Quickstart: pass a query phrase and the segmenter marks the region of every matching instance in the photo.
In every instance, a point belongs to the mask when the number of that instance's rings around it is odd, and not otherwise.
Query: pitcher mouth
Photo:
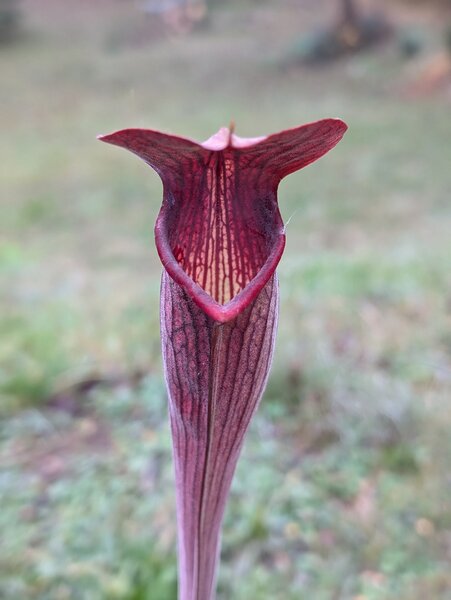
[[[236,318],[243,310],[253,302],[274,273],[284,251],[286,239],[282,226],[274,242],[273,246],[266,260],[255,276],[230,300],[223,304],[216,300],[185,272],[176,259],[171,248],[166,231],[163,207],[156,221],[155,233],[156,248],[163,266],[173,280],[184,289],[188,296],[210,317],[217,322],[224,323]]]

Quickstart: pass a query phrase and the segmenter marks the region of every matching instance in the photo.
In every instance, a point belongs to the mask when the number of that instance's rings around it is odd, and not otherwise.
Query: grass
[[[300,3],[235,3],[214,9],[209,26],[184,38],[165,36],[133,8],[108,2],[68,9],[50,2],[23,2],[23,37],[0,52],[4,101],[1,114],[0,156],[6,193],[1,198],[0,291],[0,414],[0,597],[45,600],[167,600],[175,598],[175,532],[170,448],[158,340],[158,296],[160,267],[153,246],[152,230],[162,193],[157,176],[131,156],[95,142],[96,134],[128,126],[145,126],[203,139],[234,117],[240,135],[258,135],[326,116],[342,116],[351,127],[341,146],[321,162],[284,181],[280,188],[281,210],[289,222],[287,250],[280,266],[281,315],[275,363],[263,404],[253,424],[236,477],[226,518],[219,590],[220,599],[410,600],[451,598],[449,476],[451,410],[450,236],[449,103],[445,98],[407,99],[402,92],[410,70],[391,47],[316,71],[282,66],[281,59],[298,33],[318,17]],[[76,385],[94,377],[102,382],[86,391]]]

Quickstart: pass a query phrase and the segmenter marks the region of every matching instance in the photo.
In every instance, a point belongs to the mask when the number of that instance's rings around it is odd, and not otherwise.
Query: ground
[[[170,445],[158,334],[159,265],[151,232],[162,194],[158,176],[133,156],[96,142],[95,135],[130,126],[145,126],[203,140],[234,118],[238,136],[262,135],[322,117],[339,116],[350,124],[345,139],[328,157],[283,181],[279,193],[282,213],[289,222],[287,249],[279,269],[281,293],[280,326],[274,366],[262,406],[252,425],[235,480],[225,522],[218,599],[406,600],[451,598],[451,478],[451,305],[450,102],[444,93],[413,97],[407,92],[417,64],[403,59],[394,40],[378,50],[314,69],[293,62],[291,51],[301,33],[325,20],[331,3],[282,1],[215,4],[207,21],[189,34],[170,34],[131,2],[79,2],[76,9],[49,0],[38,3],[23,0],[22,37],[0,50],[2,97],[0,153],[3,184],[0,248],[1,419],[0,426],[0,597],[45,600],[169,600],[175,597],[175,527]],[[396,7],[391,14],[400,28],[419,22],[432,53],[440,24],[432,14]]]

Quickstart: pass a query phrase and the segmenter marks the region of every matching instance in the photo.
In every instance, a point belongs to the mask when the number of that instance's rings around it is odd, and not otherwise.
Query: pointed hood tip
[[[344,134],[349,128],[348,124],[342,119],[339,117],[330,118],[332,119],[330,120],[333,121],[340,127]]]
[[[96,136],[96,140],[106,143],[114,143],[113,141],[115,134],[116,133],[110,133],[108,134],[99,134]]]
[[[100,134],[96,136],[96,139],[103,142],[110,143],[116,145],[121,145],[117,143],[127,135],[138,132],[143,131],[148,131],[138,128],[128,128],[116,130],[106,134]]]

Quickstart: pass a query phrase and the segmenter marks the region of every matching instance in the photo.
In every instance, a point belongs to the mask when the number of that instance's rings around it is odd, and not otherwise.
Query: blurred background
[[[160,264],[154,248],[153,227],[163,193],[157,175],[132,155],[96,142],[95,135],[138,125],[203,140],[234,118],[238,136],[258,136],[324,117],[342,117],[351,127],[343,142],[328,157],[283,181],[279,194],[282,213],[289,220],[287,250],[280,265],[281,315],[275,362],[266,393],[250,431],[231,494],[225,524],[218,596],[219,600],[406,600],[451,598],[451,117],[451,1],[241,0],[77,0],[0,0],[0,168],[1,172],[0,267],[0,599],[47,600],[174,600],[176,595],[175,514],[170,444],[160,353],[158,315]]]

